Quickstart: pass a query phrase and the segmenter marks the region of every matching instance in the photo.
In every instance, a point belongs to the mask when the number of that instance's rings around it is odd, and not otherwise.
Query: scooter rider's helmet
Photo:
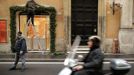
[[[101,44],[101,38],[98,36],[91,36],[90,38],[89,36],[89,41],[92,41],[93,43],[93,48],[92,46],[93,50],[95,48],[99,48]]]

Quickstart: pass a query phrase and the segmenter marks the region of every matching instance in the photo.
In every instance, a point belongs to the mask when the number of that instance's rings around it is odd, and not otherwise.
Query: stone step
[[[86,46],[80,46],[77,48],[77,52],[75,53],[80,54],[78,53],[83,54],[81,53],[85,54],[89,52],[89,48]],[[68,51],[67,53],[69,53]]]
[[[87,54],[89,52],[87,51],[78,51],[75,53],[80,54]],[[67,53],[69,53],[68,51]]]
[[[77,48],[88,48],[88,46],[80,46]]]
[[[78,51],[89,51],[89,48],[77,48]]]

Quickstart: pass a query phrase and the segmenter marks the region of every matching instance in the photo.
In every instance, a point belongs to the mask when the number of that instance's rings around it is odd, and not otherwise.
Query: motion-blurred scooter
[[[80,43],[81,39],[81,37],[80,36],[76,36],[76,37],[72,45],[73,46],[69,48],[68,51],[69,51],[68,55],[64,61],[64,65],[65,67],[60,71],[58,75],[71,75],[72,71],[72,69],[71,68],[78,64],[78,60],[76,59],[75,58],[75,54],[76,56],[77,49]]]
[[[79,58],[75,59],[75,54],[76,56],[77,49],[80,43],[81,38],[79,37],[81,36],[77,36],[75,39],[75,40],[71,48],[70,49],[69,53],[67,57],[64,61],[64,65],[65,67],[60,71],[58,75],[71,75],[71,74],[73,71],[71,68],[75,66],[79,63],[79,64],[83,64],[78,62],[79,60],[80,62],[83,58],[83,56],[82,55],[78,55],[78,57]],[[112,59],[110,62],[110,73],[104,73],[100,75],[125,75],[130,71],[131,67],[131,66],[126,60],[122,59]],[[98,73],[97,75],[99,75]]]

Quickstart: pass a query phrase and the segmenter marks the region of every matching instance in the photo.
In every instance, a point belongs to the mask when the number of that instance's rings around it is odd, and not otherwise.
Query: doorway
[[[80,45],[87,45],[88,37],[92,36],[93,35],[97,35],[98,31],[98,0],[72,0],[71,3],[72,7],[71,5],[71,15],[72,13],[71,22],[71,42],[72,44],[74,40],[76,36],[76,35],[80,35],[82,39]]]

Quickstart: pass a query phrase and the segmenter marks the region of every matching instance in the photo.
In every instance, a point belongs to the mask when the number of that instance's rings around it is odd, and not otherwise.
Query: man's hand
[[[23,53],[23,51],[20,51],[20,55],[24,54]]]
[[[73,70],[78,71],[83,69],[83,66],[82,65],[78,65],[74,67],[73,66]]]

